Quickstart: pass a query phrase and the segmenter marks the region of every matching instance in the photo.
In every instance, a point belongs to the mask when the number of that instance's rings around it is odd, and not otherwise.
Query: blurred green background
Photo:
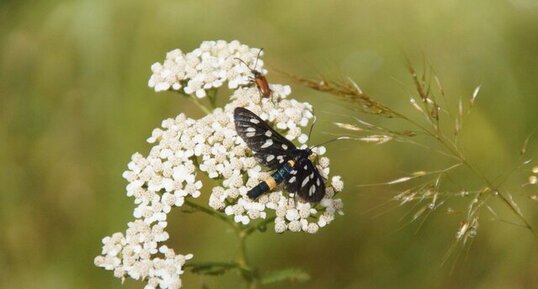
[[[194,105],[172,93],[155,94],[147,85],[151,64],[163,60],[166,52],[175,48],[190,52],[204,40],[235,39],[253,47],[264,47],[270,82],[290,83],[273,71],[278,69],[304,76],[352,77],[370,94],[406,112],[412,112],[407,101],[414,89],[406,68],[405,55],[420,68],[425,57],[434,68],[449,96],[467,98],[478,84],[483,85],[476,109],[465,124],[467,154],[487,175],[493,177],[517,164],[519,146],[538,123],[538,2],[534,0],[424,1],[136,1],[46,1],[0,1],[0,213],[0,288],[143,288],[143,283],[127,280],[124,285],[109,272],[93,266],[93,258],[100,253],[101,237],[125,229],[134,205],[124,194],[126,183],[121,176],[133,152],[147,153],[150,146],[144,142],[161,120],[185,112],[194,118],[203,115]],[[538,288],[538,240],[527,230],[494,220],[484,212],[479,233],[470,250],[462,250],[442,266],[463,215],[433,214],[421,228],[400,220],[411,208],[397,207],[382,216],[371,209],[387,201],[392,193],[386,188],[360,188],[355,185],[382,182],[415,170],[443,168],[448,161],[403,144],[374,145],[342,142],[328,146],[328,154],[332,159],[332,172],[343,175],[346,187],[343,196],[346,214],[315,235],[264,233],[249,239],[248,248],[252,263],[265,270],[299,267],[313,275],[308,283],[277,285],[270,288]],[[177,210],[170,215],[171,246],[179,253],[194,253],[196,260],[228,260],[234,256],[235,239],[220,223],[201,215],[184,215]],[[348,106],[333,97],[293,85],[295,98],[313,103],[319,118],[313,141],[326,139],[332,121],[352,120]],[[521,188],[527,172],[513,176],[514,194],[526,217],[538,228],[538,204],[525,196],[537,192],[537,186]],[[239,288],[239,276],[204,277],[184,274],[184,288]],[[463,177],[459,181],[472,187],[476,183]]]

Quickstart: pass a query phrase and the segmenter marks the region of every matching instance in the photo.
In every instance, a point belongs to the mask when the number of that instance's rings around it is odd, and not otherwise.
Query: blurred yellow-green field
[[[0,226],[0,288],[18,289],[37,288],[143,288],[145,283],[128,280],[123,284],[110,272],[94,266],[94,257],[101,253],[101,238],[124,229],[132,217],[133,204],[125,194],[126,181],[121,176],[134,152],[146,154],[151,146],[144,141],[163,120],[183,112],[194,118],[204,115],[192,102],[173,93],[155,93],[147,84],[152,63],[162,61],[166,52],[176,48],[189,52],[205,40],[237,40],[252,47],[264,47],[269,82],[292,84],[294,98],[312,103],[319,118],[313,134],[314,143],[327,139],[335,121],[352,122],[355,115],[346,101],[302,87],[276,71],[283,71],[306,77],[353,78],[366,93],[406,113],[415,114],[408,97],[416,93],[407,68],[407,57],[419,72],[425,66],[433,68],[456,111],[458,98],[469,98],[478,84],[482,87],[472,114],[464,119],[462,141],[467,156],[487,178],[495,179],[521,164],[519,150],[526,139],[538,126],[538,2],[534,0],[422,1],[182,1],[0,1]],[[285,268],[303,268],[312,278],[305,283],[282,283],[265,288],[488,288],[538,288],[538,239],[530,230],[514,224],[519,221],[507,207],[495,201],[481,212],[479,233],[470,246],[450,251],[468,202],[454,202],[455,214],[440,209],[422,224],[408,221],[413,206],[383,205],[393,196],[397,187],[361,185],[387,182],[414,171],[446,168],[447,160],[430,151],[396,142],[379,145],[357,142],[342,142],[327,145],[332,172],[343,176],[345,213],[315,235],[293,233],[276,234],[270,230],[250,238],[246,249],[253,265],[267,271]],[[234,257],[236,239],[221,223],[200,214],[183,214],[178,210],[169,214],[170,247],[181,253],[194,253],[196,260],[228,260]],[[538,228],[538,185],[524,185],[534,162],[515,171],[505,183],[528,222]],[[182,276],[184,288],[243,288],[239,275],[232,273],[213,278],[186,273]],[[480,187],[464,170],[453,176],[453,186]],[[365,116],[368,121],[399,126],[386,120]],[[531,140],[528,150],[536,152],[538,143]]]

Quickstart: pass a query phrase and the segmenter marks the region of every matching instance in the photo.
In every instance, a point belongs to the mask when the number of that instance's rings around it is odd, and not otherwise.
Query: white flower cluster
[[[165,229],[167,225],[167,215],[173,206],[179,207],[183,205],[185,197],[189,196],[195,198],[199,196],[202,185],[201,181],[196,181],[196,169],[192,161],[193,151],[186,148],[181,141],[184,137],[182,132],[197,123],[181,114],[176,118],[163,121],[162,125],[165,130],[156,129],[148,141],[153,142],[160,140],[151,150],[147,158],[137,153],[132,156],[132,160],[128,165],[129,170],[123,173],[124,178],[129,181],[127,188],[127,195],[135,198],[136,207],[133,213],[136,220],[129,223],[125,236],[121,233],[116,233],[103,239],[102,256],[95,257],[95,264],[108,270],[113,270],[116,277],[121,278],[128,276],[136,280],[141,279],[146,279],[148,283],[145,289],[158,288],[156,287],[174,289],[182,287],[180,277],[185,260],[192,258],[192,254],[182,255],[176,255],[174,251],[163,245],[158,244],[168,240],[169,236]],[[165,257],[160,259],[159,254]]]
[[[266,71],[262,69],[264,62],[260,59],[256,59],[261,49],[251,48],[236,41],[228,42],[220,40],[218,41],[206,41],[202,43],[200,47],[190,52],[185,54],[179,49],[168,52],[163,63],[154,63],[151,68],[153,73],[149,80],[148,85],[153,88],[158,92],[161,91],[173,90],[182,92],[188,95],[194,95],[199,98],[204,98],[207,94],[207,90],[220,87],[227,81],[229,89],[237,89],[240,85],[244,85],[248,84],[251,73],[248,67],[237,59],[240,59],[251,66],[251,68],[259,71],[265,74]]]
[[[257,163],[250,150],[236,132],[233,117],[235,107],[245,107],[258,115],[290,140],[297,140],[305,149],[308,136],[301,131],[314,118],[311,105],[286,98],[291,92],[290,86],[272,85],[273,94],[271,98],[261,98],[256,87],[238,87],[239,83],[247,83],[250,72],[246,66],[233,58],[238,57],[248,62],[254,61],[259,49],[252,49],[236,42],[212,41],[203,43],[201,47],[186,55],[177,50],[169,53],[164,65],[157,64],[152,67],[153,73],[149,84],[157,90],[182,89],[188,94],[195,93],[199,98],[205,95],[204,90],[222,86],[224,81],[228,81],[228,86],[236,89],[231,97],[231,102],[198,120],[191,119],[182,114],[173,119],[164,120],[161,128],[155,129],[147,142],[154,144],[147,157],[137,153],[133,155],[127,171],[123,175],[128,182],[127,195],[134,198],[136,207],[133,213],[135,221],[129,223],[125,233],[116,233],[103,239],[102,255],[95,258],[95,264],[108,270],[113,270],[116,277],[148,280],[146,288],[180,289],[184,262],[192,258],[192,254],[180,255],[161,243],[168,240],[167,225],[167,215],[172,208],[184,205],[186,198],[198,198],[201,194],[202,182],[196,178],[198,173],[204,173],[211,179],[218,180],[218,185],[213,186],[209,200],[209,206],[230,216],[238,223],[246,225],[254,220],[274,218],[274,230],[279,233],[286,231],[314,233],[332,221],[336,214],[342,214],[342,201],[333,197],[343,190],[343,183],[338,175],[329,179],[329,159],[323,156],[325,147],[314,148],[317,166],[322,176],[327,179],[326,195],[319,204],[308,203],[280,189],[264,194],[256,200],[251,200],[246,194],[248,190],[266,179],[271,174]],[[261,70],[263,64],[260,60],[256,69]]]
[[[174,250],[169,248],[165,245],[158,247],[157,243],[167,240],[169,236],[162,224],[149,224],[141,220],[128,223],[128,228],[125,236],[121,233],[116,233],[109,237],[104,237],[103,242],[102,256],[97,256],[94,261],[96,266],[102,267],[107,270],[114,270],[114,276],[123,279],[126,275],[135,280],[144,279],[148,282],[145,289],[162,288],[178,289],[182,286],[180,276],[183,273],[182,268],[186,260],[192,259],[192,254],[184,255],[179,255],[175,254]],[[165,258],[151,257],[159,252]]]

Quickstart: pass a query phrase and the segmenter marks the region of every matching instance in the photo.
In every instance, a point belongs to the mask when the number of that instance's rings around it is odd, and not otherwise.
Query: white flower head
[[[259,59],[264,53],[258,48],[251,48],[236,41],[228,42],[221,40],[217,41],[206,41],[202,43],[200,47],[186,54],[178,49],[168,52],[163,63],[156,63],[151,66],[152,74],[148,82],[149,87],[153,87],[156,92],[171,90],[180,91],[188,95],[193,95],[199,98],[205,98],[208,90],[220,87],[227,83],[229,89],[236,89],[240,86],[248,84],[252,75],[250,69],[254,69],[264,74],[267,72],[263,68],[263,60]]]
[[[285,85],[271,85],[272,98],[262,98],[256,87],[239,87],[249,82],[250,70],[237,57],[249,64],[258,63],[253,69],[263,72],[263,62],[256,59],[260,50],[247,47],[238,42],[206,41],[198,48],[187,54],[178,49],[168,53],[163,64],[156,63],[152,67],[153,73],[148,84],[157,91],[173,89],[199,97],[207,96],[207,90],[219,87],[226,81],[229,88],[235,89],[229,103],[197,120],[192,119],[183,114],[162,121],[161,128],[154,129],[147,141],[153,145],[147,156],[137,153],[133,155],[123,176],[128,182],[125,193],[135,201],[134,220],[129,223],[125,233],[115,233],[103,239],[102,254],[94,259],[96,265],[112,271],[117,278],[143,279],[147,281],[146,288],[180,288],[183,264],[192,258],[192,254],[179,255],[161,243],[169,239],[167,231],[167,216],[174,207],[181,207],[191,199],[200,197],[203,185],[199,178],[199,174],[205,174],[215,181],[205,185],[212,186],[208,205],[215,210],[221,211],[236,222],[250,227],[265,219],[274,219],[274,229],[278,234],[286,231],[314,233],[334,220],[336,214],[342,214],[343,202],[334,195],[343,190],[343,182],[339,176],[329,177],[329,159],[325,157],[326,147],[313,148],[315,165],[326,182],[326,195],[318,204],[308,203],[278,187],[254,200],[247,196],[248,191],[271,175],[269,171],[255,160],[251,151],[236,132],[233,115],[235,107],[245,107],[256,114],[285,137],[302,148],[307,148],[308,137],[303,131],[314,118],[311,104],[288,98],[291,93],[290,87]]]
[[[94,261],[95,265],[105,269],[114,271],[114,275],[119,278],[129,277],[136,280],[144,279],[148,282],[145,288],[162,288],[177,289],[181,287],[181,281],[180,276],[183,272],[182,268],[186,261],[192,258],[192,254],[182,255],[177,254],[171,249],[163,245],[159,247],[157,244],[168,239],[168,235],[164,230],[164,226],[157,223],[152,225],[140,220],[129,223],[125,236],[121,233],[116,233],[103,239],[103,246],[102,255],[96,257]],[[161,255],[161,257],[155,257],[155,255]]]

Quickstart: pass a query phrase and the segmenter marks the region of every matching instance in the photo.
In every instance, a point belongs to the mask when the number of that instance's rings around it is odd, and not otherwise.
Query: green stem
[[[532,226],[516,207],[511,203],[507,197],[503,195],[498,186],[495,185],[479,171],[477,169],[464,159],[462,159],[463,163],[476,175],[483,179],[486,183],[491,193],[496,193],[497,196],[500,197],[501,201],[523,222],[524,226],[528,229],[538,238],[538,232],[536,232]]]
[[[218,90],[216,89],[212,89],[208,91],[207,90],[207,95],[211,105],[212,109],[215,109],[216,107],[217,98]]]
[[[191,98],[194,104],[198,106],[201,110],[207,114],[210,114],[211,112],[211,110],[209,109],[200,102],[196,96],[192,95],[191,94]]]
[[[260,225],[251,227],[243,228],[238,224],[229,218],[224,214],[217,211],[195,203],[189,200],[185,200],[185,204],[194,209],[216,218],[228,224],[233,229],[236,234],[238,241],[238,250],[236,258],[236,262],[241,273],[242,277],[246,283],[248,289],[255,289],[257,286],[257,277],[255,271],[251,266],[248,261],[246,247],[246,238]]]
[[[217,211],[203,206],[195,203],[189,200],[185,199],[185,204],[192,208],[216,218],[228,224],[233,227],[234,227],[235,230],[238,230],[238,225],[227,217],[226,215]]]
[[[241,275],[246,283],[246,288],[251,289],[255,289],[257,286],[257,279],[255,274],[255,270],[250,266],[248,261],[246,247],[246,238],[249,234],[246,234],[246,230],[236,230],[238,241],[238,245],[237,262],[241,271]]]
[[[245,233],[247,236],[255,232],[261,228],[269,224],[275,220],[276,216],[272,216],[274,217],[270,217],[255,225],[250,227],[245,230]]]

